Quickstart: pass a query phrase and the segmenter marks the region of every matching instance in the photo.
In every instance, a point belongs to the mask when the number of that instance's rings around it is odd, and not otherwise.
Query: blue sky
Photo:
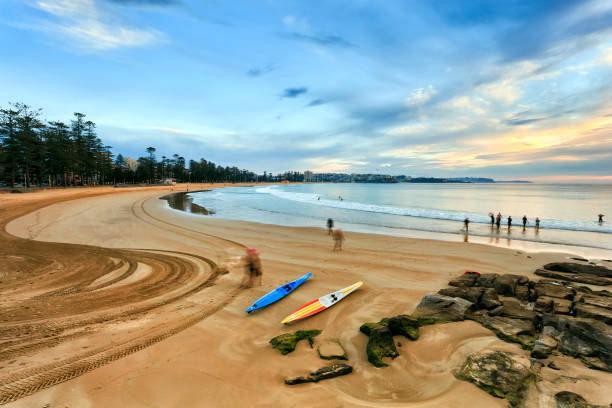
[[[87,114],[98,126],[99,136],[118,153],[131,157],[144,156],[146,146],[156,146],[158,156],[179,153],[189,159],[206,159],[259,172],[297,170],[385,173],[430,176],[490,176],[501,179],[612,181],[612,3],[608,1],[292,1],[86,0],[0,0],[0,35],[4,40],[0,69],[0,106],[18,100],[43,109],[45,119],[69,121],[75,110]]]

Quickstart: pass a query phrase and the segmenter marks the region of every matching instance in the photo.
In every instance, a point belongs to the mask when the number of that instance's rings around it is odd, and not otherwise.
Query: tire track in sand
[[[13,311],[24,304],[48,308],[41,316],[34,313],[10,313],[0,317],[0,341],[11,347],[0,352],[0,363],[51,351],[56,347],[65,345],[77,339],[89,337],[92,326],[119,325],[135,319],[150,316],[150,311],[173,319],[157,319],[157,324],[139,330],[140,336],[126,336],[120,341],[114,339],[112,343],[51,362],[47,361],[33,367],[29,367],[0,378],[0,405],[14,401],[43,389],[71,379],[163,340],[190,327],[224,307],[241,291],[237,286],[215,303],[203,305],[191,302],[189,311],[182,314],[174,312],[188,297],[214,285],[221,272],[214,261],[198,255],[153,249],[111,249],[81,245],[32,241],[14,237],[6,233],[4,226],[12,219],[31,211],[1,211],[0,222],[3,235],[9,239],[11,255],[0,249],[0,258],[11,256],[25,259],[20,266],[37,270],[36,282],[27,282],[36,289],[45,289],[47,275],[43,266],[46,255],[58,261],[66,278],[60,279],[60,285],[38,296],[13,299]],[[97,298],[89,284],[112,270],[100,266],[102,260],[119,259],[132,265],[139,263],[152,264],[152,278],[115,289],[108,287],[103,292],[111,292],[111,297]],[[188,228],[185,234],[180,226],[151,215],[144,207],[145,200],[136,201],[131,205],[132,212],[138,219],[166,231],[196,239],[217,249],[225,248],[228,243],[244,248],[240,243]],[[86,277],[70,274],[69,268],[84,260],[73,260],[69,253],[84,252],[92,258],[88,265],[95,270]],[[68,308],[57,310],[48,305],[64,304],[87,295],[89,307],[86,313]],[[9,280],[0,284],[0,295],[22,285]],[[34,250],[39,256],[38,263],[32,266],[25,254]],[[209,273],[202,282],[191,285],[203,268]],[[47,202],[33,206],[35,211],[51,203]],[[143,296],[154,300],[134,303],[134,298],[142,300]],[[132,274],[127,273],[112,282],[119,282]],[[139,203],[143,214],[138,214],[135,209]],[[161,286],[165,291],[155,290]]]

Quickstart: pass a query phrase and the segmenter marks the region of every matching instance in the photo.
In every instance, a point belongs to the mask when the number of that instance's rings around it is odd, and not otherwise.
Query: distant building
[[[310,171],[308,170],[304,172],[304,182],[313,182],[313,173]]]

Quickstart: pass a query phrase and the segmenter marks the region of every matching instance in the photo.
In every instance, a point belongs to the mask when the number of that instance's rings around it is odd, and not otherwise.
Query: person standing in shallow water
[[[525,214],[522,219],[523,225],[523,230],[525,230],[527,221],[527,218]]]
[[[604,221],[603,220],[604,215],[603,214],[599,214],[598,217],[598,221],[601,225]]]
[[[540,227],[540,219],[537,217],[536,216],[535,223],[535,228],[536,232],[538,232]]]
[[[493,226],[495,222],[495,217],[493,213],[489,213],[489,215],[491,219],[491,226]]]
[[[501,220],[502,216],[501,213],[498,213],[496,217],[496,224],[498,230],[500,228]]]
[[[507,220],[508,228],[510,228],[512,224],[512,217],[510,216],[508,216]]]
[[[332,232],[334,224],[333,220],[330,218],[329,217],[327,221],[328,235],[332,235]]]
[[[469,223],[469,219],[467,216],[464,221],[465,229],[466,234],[468,231]]]

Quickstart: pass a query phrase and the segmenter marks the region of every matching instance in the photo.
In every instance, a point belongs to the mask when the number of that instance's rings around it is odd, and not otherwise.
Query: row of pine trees
[[[135,160],[127,159],[120,153],[114,158],[110,146],[105,145],[96,133],[96,124],[88,119],[84,113],[75,113],[70,123],[59,121],[46,121],[41,118],[43,110],[34,108],[22,103],[12,103],[5,107],[0,107],[0,182],[14,187],[19,183],[27,187],[44,185],[61,186],[92,185],[126,183],[156,183],[166,179],[173,179],[179,182],[236,182],[257,181],[257,177],[254,173],[234,167],[223,167],[202,159],[198,161],[190,160],[188,168],[184,157],[175,154],[170,158],[163,156],[159,162],[155,157],[155,147],[147,147],[146,155]]]

